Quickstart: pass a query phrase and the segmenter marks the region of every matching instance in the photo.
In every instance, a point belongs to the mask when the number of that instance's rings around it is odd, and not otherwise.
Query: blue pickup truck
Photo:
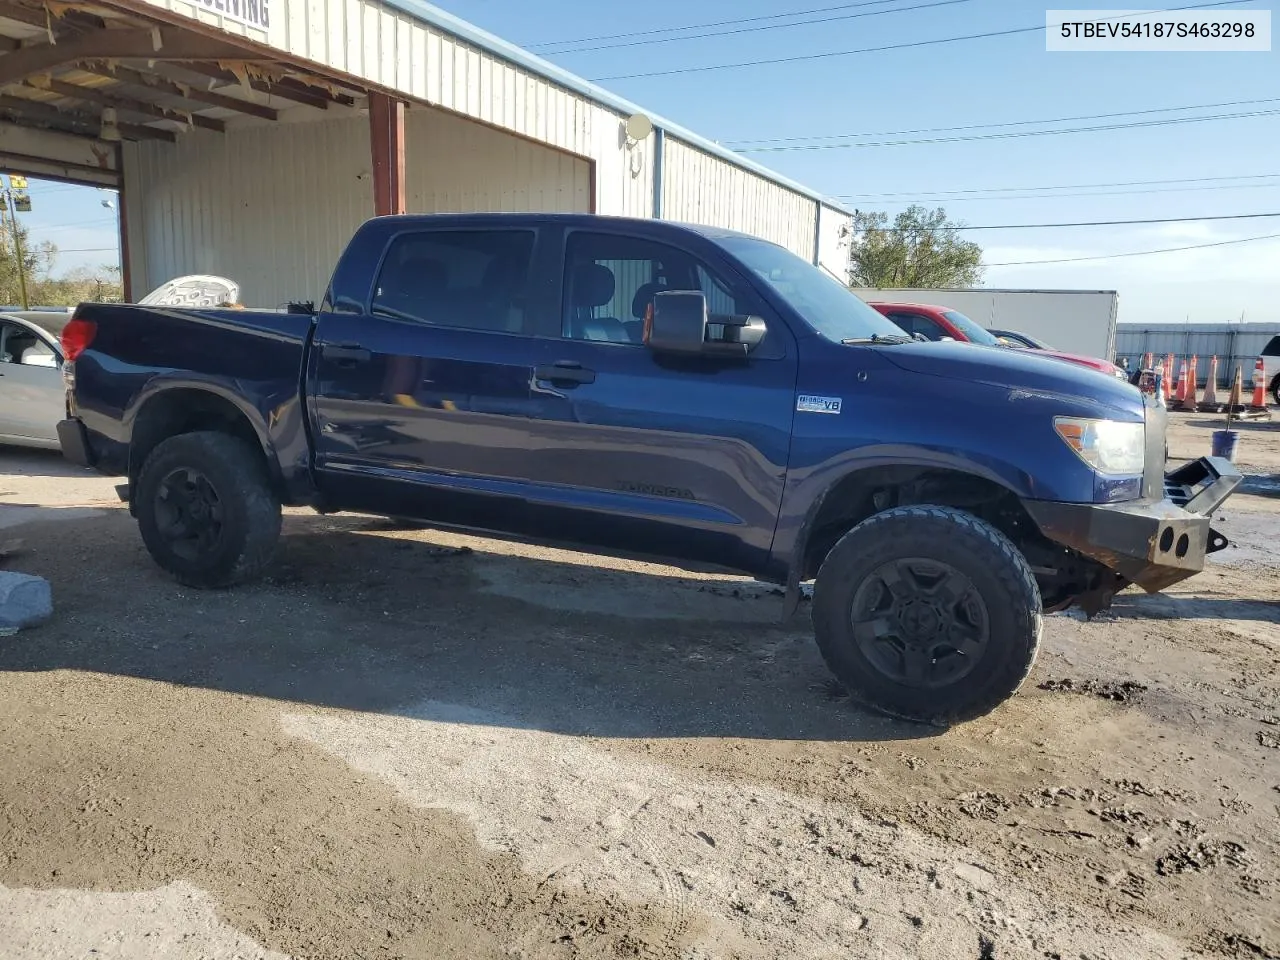
[[[58,435],[68,459],[126,479],[119,488],[156,563],[187,586],[225,588],[262,572],[280,535],[282,504],[383,515],[722,566],[786,587],[785,614],[795,613],[804,583],[814,580],[812,619],[821,653],[840,681],[866,704],[893,715],[946,725],[983,715],[1014,693],[1032,668],[1045,613],[1077,604],[1092,615],[1132,582],[1155,592],[1201,571],[1206,554],[1227,545],[1209,519],[1241,479],[1230,463],[1205,457],[1165,475],[1165,410],[1151,394],[1086,368],[1017,351],[913,340],[831,277],[778,245],[722,229],[593,216],[493,214],[379,217],[362,224],[341,256],[321,303],[268,311],[83,304],[63,331],[68,410]]]

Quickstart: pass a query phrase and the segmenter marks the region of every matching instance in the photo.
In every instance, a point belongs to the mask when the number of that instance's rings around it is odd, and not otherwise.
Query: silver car
[[[70,318],[70,314],[30,312],[0,314],[0,443],[57,450],[61,447],[56,435],[56,424],[65,417],[65,401],[61,367],[63,358],[57,335]]]

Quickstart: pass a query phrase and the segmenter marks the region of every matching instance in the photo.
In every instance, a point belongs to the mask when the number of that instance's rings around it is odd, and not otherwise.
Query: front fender
[[[1020,498],[1036,487],[1034,478],[1010,463],[992,458],[971,458],[940,448],[898,444],[874,444],[847,452],[808,470],[794,470],[789,476],[771,553],[771,567],[785,572],[784,618],[793,615],[800,602],[800,581],[810,537],[828,499],[846,480],[863,473],[871,483],[873,474],[889,471],[904,476],[914,472],[943,470],[969,476],[995,485]],[[885,480],[892,482],[894,478],[890,474]]]

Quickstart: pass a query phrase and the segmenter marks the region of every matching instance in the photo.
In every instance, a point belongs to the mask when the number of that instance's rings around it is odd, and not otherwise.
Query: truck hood
[[[905,371],[922,375],[1083,400],[1113,410],[1122,410],[1135,419],[1143,418],[1143,401],[1139,390],[1126,382],[1079,364],[1069,363],[1034,351],[982,346],[975,344],[944,341],[906,344],[881,350],[881,355],[889,362]]]

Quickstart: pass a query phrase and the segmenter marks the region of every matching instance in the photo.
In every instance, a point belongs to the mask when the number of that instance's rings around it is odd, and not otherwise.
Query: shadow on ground
[[[1116,596],[1110,614],[1123,619],[1150,620],[1213,619],[1218,620],[1243,620],[1277,624],[1277,633],[1280,634],[1280,601],[1271,601],[1197,596],[1192,597],[1163,594],[1124,593]]]
[[[119,675],[325,707],[408,715],[425,699],[454,704],[503,726],[600,737],[728,737],[760,739],[887,740],[927,737],[938,731],[870,715],[843,698],[817,654],[804,609],[788,624],[777,623],[782,600],[768,588],[738,580],[705,580],[594,566],[561,552],[556,560],[457,550],[430,531],[396,531],[383,521],[349,517],[289,516],[277,559],[264,581],[227,591],[195,591],[174,584],[150,560],[126,511],[116,508],[86,519],[24,525],[21,533],[30,549],[21,569],[50,579],[56,600],[54,621],[0,642],[0,671],[77,670]]]

